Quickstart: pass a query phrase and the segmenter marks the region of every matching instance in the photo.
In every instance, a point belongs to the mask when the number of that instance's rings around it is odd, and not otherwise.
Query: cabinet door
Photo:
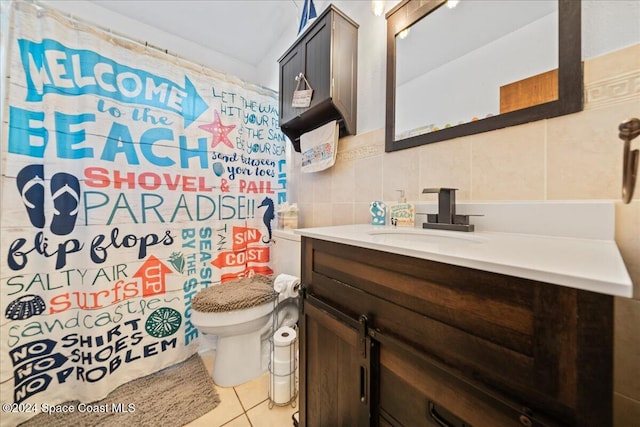
[[[301,425],[309,427],[320,426],[369,426],[370,390],[370,377],[367,358],[368,350],[363,350],[371,341],[367,338],[364,344],[361,339],[363,336],[353,324],[354,320],[349,325],[328,312],[327,308],[311,299],[305,299],[301,327],[300,358],[300,395]]]
[[[305,75],[309,83],[314,90],[310,107],[314,107],[323,102],[331,97],[331,81],[333,77],[331,70],[331,61],[332,37],[331,22],[332,14],[327,14],[322,21],[316,23],[312,31],[305,37],[301,43],[301,47],[303,51]]]
[[[286,123],[301,113],[305,109],[295,108],[292,107],[293,94],[297,84],[296,78],[300,73],[304,72],[304,61],[302,49],[299,47],[290,51],[289,54],[280,61],[280,95],[279,99],[280,115],[280,124]]]

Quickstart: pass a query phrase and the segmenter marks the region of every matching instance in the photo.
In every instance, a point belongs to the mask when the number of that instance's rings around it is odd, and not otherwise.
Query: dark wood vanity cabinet
[[[282,131],[292,142],[296,151],[300,151],[300,135],[316,128],[332,120],[338,120],[340,125],[340,136],[356,134],[357,100],[357,45],[358,25],[331,4],[296,41],[279,60],[279,121]],[[292,106],[293,95],[298,83],[296,78],[302,73],[313,90],[310,106],[306,108],[296,108]],[[303,81],[298,89],[309,89]]]
[[[311,426],[524,426],[557,426],[604,427],[612,424],[612,336],[613,300],[610,296],[519,278],[320,240],[302,237],[302,281],[304,285],[300,338],[300,404],[302,425]]]

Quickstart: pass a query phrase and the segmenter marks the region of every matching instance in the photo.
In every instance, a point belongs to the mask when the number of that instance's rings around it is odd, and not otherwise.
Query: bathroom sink
[[[487,243],[486,238],[463,232],[412,228],[385,228],[377,230],[372,230],[367,233],[382,243],[402,242],[421,243]]]
[[[612,201],[468,203],[461,206],[460,212],[481,213],[485,216],[477,220],[475,232],[468,232],[410,227],[376,226],[369,223],[299,229],[295,232],[306,238],[316,239],[463,267],[628,298],[633,296],[633,284],[615,241],[615,206]],[[432,203],[420,206],[419,212],[434,212],[438,208]]]

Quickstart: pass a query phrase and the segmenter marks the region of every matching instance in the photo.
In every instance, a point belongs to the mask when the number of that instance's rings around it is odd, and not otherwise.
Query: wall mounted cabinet
[[[300,151],[300,135],[316,128],[332,120],[338,120],[340,125],[340,136],[356,134],[357,98],[357,45],[358,25],[331,4],[294,43],[279,60],[279,121],[282,131],[292,142],[296,151]],[[313,90],[310,106],[306,108],[296,108],[292,106],[293,95],[298,83],[296,79],[302,73]],[[308,89],[302,83],[300,89]]]
[[[353,426],[547,426],[604,427],[612,424],[612,361],[613,297],[597,293],[316,239],[302,237],[302,278],[304,293],[300,348],[300,405],[302,426],[348,425]]]

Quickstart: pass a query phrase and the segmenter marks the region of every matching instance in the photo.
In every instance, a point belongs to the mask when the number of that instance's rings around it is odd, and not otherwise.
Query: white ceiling
[[[91,0],[96,4],[112,11],[221,53],[247,64],[254,66],[258,65],[273,45],[282,35],[284,31],[293,27],[296,31],[304,0],[131,0],[127,1],[117,0]]]

